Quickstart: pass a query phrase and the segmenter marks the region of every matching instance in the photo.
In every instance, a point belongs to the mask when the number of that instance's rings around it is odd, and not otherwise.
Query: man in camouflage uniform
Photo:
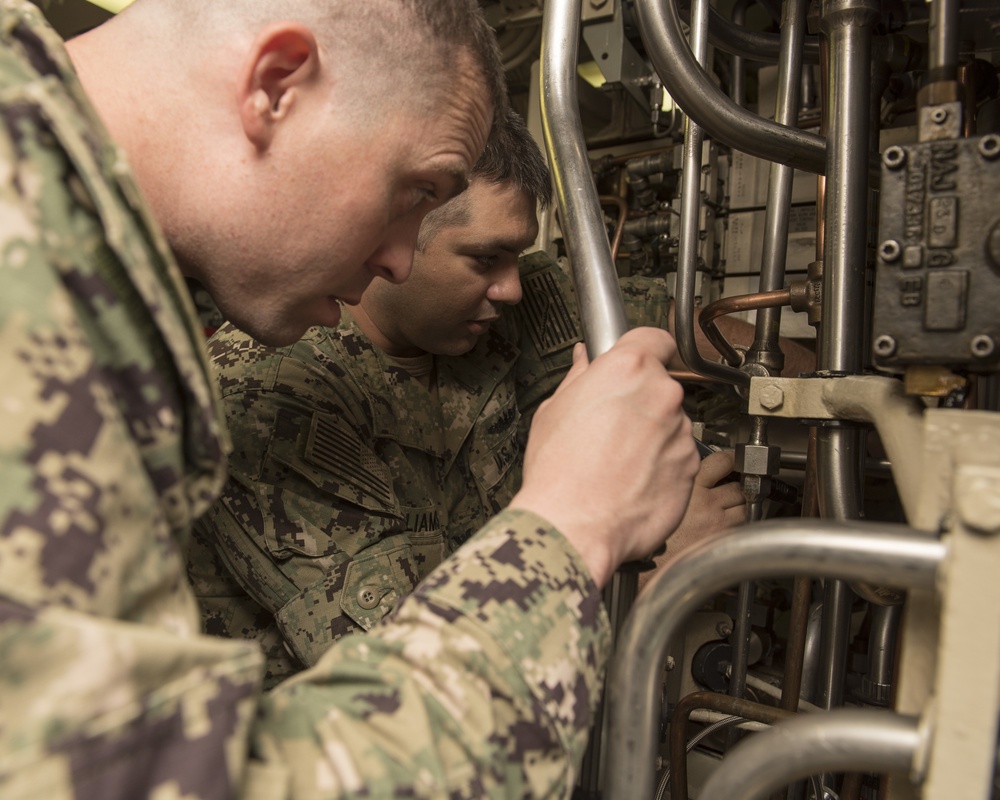
[[[255,644],[201,636],[195,599],[185,577],[183,555],[193,519],[212,503],[222,484],[227,437],[180,270],[208,287],[224,312],[264,342],[290,343],[311,325],[337,323],[336,298],[356,301],[373,274],[403,280],[419,224],[426,212],[461,188],[486,139],[494,108],[504,109],[502,75],[486,23],[473,0],[370,0],[365,2],[139,0],[120,16],[71,43],[72,58],[32,5],[20,0],[0,0],[0,154],[3,232],[0,265],[0,406],[0,795],[6,800],[84,798],[519,797],[565,794],[583,746],[609,644],[599,590],[620,562],[649,552],[680,519],[697,463],[677,388],[661,368],[674,352],[668,335],[638,330],[589,365],[581,352],[567,380],[535,417],[522,487],[510,505],[400,606],[391,622],[363,637],[346,637],[305,673],[262,696],[263,656]],[[584,457],[575,434],[586,420],[601,420],[586,447],[613,472],[608,498],[598,496],[605,477]],[[105,123],[128,155],[137,179],[103,128]],[[677,487],[664,503],[663,484]]]
[[[537,238],[536,205],[550,203],[551,183],[545,161],[520,117],[512,111],[495,129],[473,172],[469,191],[428,215],[422,227],[411,278],[398,286],[376,279],[357,305],[345,310],[339,328],[314,328],[290,348],[266,347],[232,326],[225,326],[209,343],[235,448],[223,497],[197,522],[189,569],[208,633],[259,640],[268,656],[267,686],[317,662],[334,640],[349,632],[374,628],[432,570],[510,502],[520,484],[523,443],[535,409],[558,385],[572,365],[572,347],[583,338],[572,280],[542,251],[518,258]],[[688,520],[693,540],[744,521],[744,499],[738,483],[714,484],[733,469],[732,454],[718,453],[705,462]],[[667,328],[669,302],[663,280],[636,278],[623,280],[630,322]]]

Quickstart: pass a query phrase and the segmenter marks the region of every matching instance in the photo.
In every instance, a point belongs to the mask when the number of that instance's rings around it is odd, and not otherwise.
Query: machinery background
[[[590,354],[600,354],[625,330],[617,279],[636,275],[665,280],[675,301],[678,347],[689,369],[681,374],[698,438],[734,450],[748,507],[748,527],[683,555],[635,601],[635,574],[621,573],[606,597],[618,640],[605,700],[577,790],[579,798],[988,798],[1000,796],[995,778],[1000,697],[1000,421],[996,372],[1000,363],[1000,98],[1000,4],[986,0],[506,0],[485,3],[502,45],[514,102],[547,150],[560,202],[541,221],[538,245],[561,257],[578,285]],[[782,343],[791,340],[815,351],[815,366],[796,377],[783,377]],[[754,323],[755,342],[739,349],[723,336],[723,316]],[[698,345],[703,332],[719,351],[707,356]]]

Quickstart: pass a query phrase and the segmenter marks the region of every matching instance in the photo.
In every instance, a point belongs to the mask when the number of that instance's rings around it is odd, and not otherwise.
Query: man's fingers
[[[721,480],[727,476],[733,471],[735,460],[733,452],[720,451],[709,455],[702,459],[700,469],[695,481],[697,485],[705,487],[713,487]]]
[[[637,348],[648,353],[665,365],[669,363],[676,353],[676,343],[673,337],[667,332],[656,328],[640,327],[629,330],[621,336],[612,349]]]
[[[589,360],[587,354],[585,345],[581,342],[574,345],[573,354],[573,363],[571,368],[564,377],[557,388],[554,394],[558,394],[577,379],[586,370],[589,365]]]
[[[737,483],[729,483],[713,488],[711,491],[714,499],[722,509],[728,509],[737,507],[742,509],[745,505],[746,499],[739,484]]]

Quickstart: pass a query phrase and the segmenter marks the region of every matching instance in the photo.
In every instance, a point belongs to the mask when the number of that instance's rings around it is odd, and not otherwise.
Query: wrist
[[[562,535],[586,567],[597,586],[602,589],[610,579],[619,564],[607,542],[608,536],[606,531],[597,528],[591,523],[582,519],[575,513],[568,513],[564,505],[552,502],[548,497],[534,497],[521,491],[514,496],[507,508],[529,512],[545,520]]]

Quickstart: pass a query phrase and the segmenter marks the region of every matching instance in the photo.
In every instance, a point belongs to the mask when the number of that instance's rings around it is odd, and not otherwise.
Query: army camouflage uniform
[[[497,517],[396,609],[393,620],[363,637],[345,637],[307,672],[262,695],[263,656],[255,643],[201,636],[194,594],[185,578],[183,556],[193,519],[212,502],[222,484],[226,441],[190,301],[161,235],[145,210],[121,153],[111,145],[81,89],[62,44],[31,3],[0,0],[0,242],[0,373],[4,378],[0,442],[0,795],[4,800],[409,797],[559,796],[568,793],[585,741],[609,645],[607,619],[586,568],[559,533],[531,514],[507,512]]]
[[[371,630],[433,569],[508,503],[521,483],[521,459],[528,423],[539,403],[555,389],[572,364],[572,345],[581,340],[577,303],[570,278],[543,252],[521,258],[522,303],[508,308],[468,354],[434,358],[433,391],[374,346],[346,311],[339,327],[311,329],[301,341],[289,347],[268,348],[228,325],[209,344],[236,450],[230,462],[231,479],[218,503],[196,525],[189,569],[208,633],[259,640],[268,657],[267,686],[315,663],[338,637],[355,630]],[[639,278],[622,282],[631,322],[666,326],[668,302],[664,282]]]

